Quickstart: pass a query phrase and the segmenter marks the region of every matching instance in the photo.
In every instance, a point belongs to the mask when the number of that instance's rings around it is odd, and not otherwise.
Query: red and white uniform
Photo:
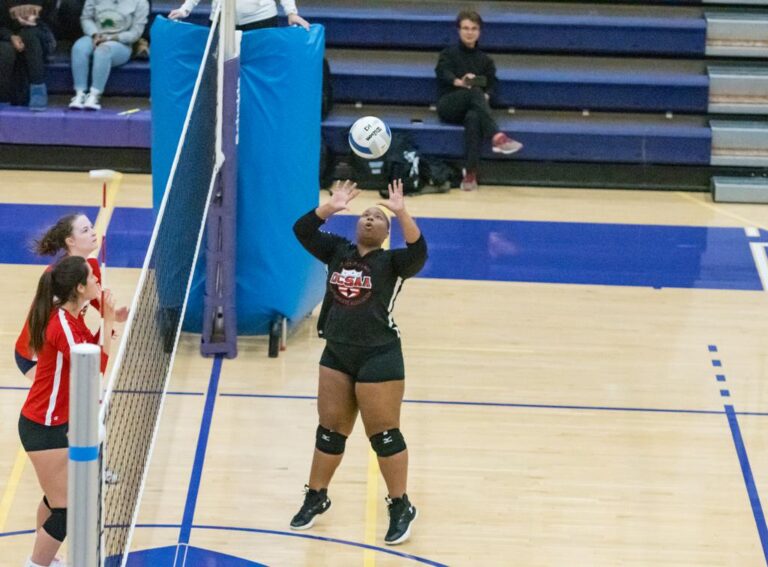
[[[31,352],[29,345],[30,338],[28,320],[26,320],[22,330],[16,342],[15,349],[18,354],[28,360],[37,360],[35,353]],[[94,275],[97,279],[98,283],[101,284],[101,273],[98,260],[94,258],[88,258],[87,261],[90,265]],[[90,303],[95,309],[100,310],[100,304],[98,299],[94,299]],[[47,272],[51,271],[55,263],[48,266],[45,271]]]
[[[45,333],[45,340],[38,357],[35,378],[21,412],[27,418],[34,422],[48,426],[62,425],[68,422],[69,406],[70,350],[76,344],[87,343],[98,344],[98,338],[87,327],[82,316],[74,317],[64,309],[56,308],[52,312]],[[108,356],[102,352],[101,357],[101,369],[103,373],[107,367]]]

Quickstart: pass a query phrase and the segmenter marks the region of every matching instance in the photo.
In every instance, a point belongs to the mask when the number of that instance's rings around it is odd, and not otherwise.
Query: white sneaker
[[[92,91],[85,97],[83,104],[83,109],[94,110],[100,110],[101,106],[100,101],[101,93],[97,93]]]
[[[69,109],[76,109],[81,110],[84,108],[84,104],[86,99],[86,93],[82,91],[76,91],[75,95],[71,100],[69,104]]]
[[[50,564],[50,567],[68,567],[68,564],[66,563],[62,560],[58,558],[54,558]]]

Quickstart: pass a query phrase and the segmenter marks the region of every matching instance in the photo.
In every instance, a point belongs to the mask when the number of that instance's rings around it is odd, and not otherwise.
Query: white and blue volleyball
[[[390,147],[391,139],[391,133],[387,124],[377,117],[370,116],[366,116],[357,120],[350,129],[348,137],[349,144],[353,152],[359,156],[366,159],[375,159],[384,155]]]

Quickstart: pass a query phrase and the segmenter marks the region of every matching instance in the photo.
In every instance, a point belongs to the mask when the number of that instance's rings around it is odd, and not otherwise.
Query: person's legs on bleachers
[[[462,182],[460,186],[462,190],[469,191],[477,190],[477,173],[479,168],[480,156],[480,150],[483,139],[483,129],[481,113],[473,108],[466,112],[464,120],[465,138],[465,169]]]
[[[24,51],[21,52],[21,58],[24,62],[29,80],[30,86],[29,109],[38,111],[45,110],[47,106],[47,88],[45,82],[45,52],[43,47],[41,31],[36,26],[20,29],[19,34],[25,46]]]
[[[73,44],[71,52],[71,63],[75,95],[69,104],[69,108],[76,109],[83,109],[83,105],[85,101],[88,86],[89,64],[91,55],[93,52],[93,38],[86,36],[82,36]]]
[[[11,79],[16,59],[16,51],[9,41],[4,41],[0,40],[0,77],[5,77],[0,82],[0,103],[7,103],[11,101],[11,95],[13,86],[13,82]]]
[[[119,42],[113,41],[107,41],[97,46],[94,50],[93,55],[91,86],[88,96],[83,106],[87,109],[97,110],[101,108],[100,102],[100,98],[105,88],[112,67],[123,65],[130,59],[131,53],[131,47]]]

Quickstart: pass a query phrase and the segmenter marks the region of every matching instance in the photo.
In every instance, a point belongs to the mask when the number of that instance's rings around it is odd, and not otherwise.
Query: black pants
[[[23,28],[18,34],[21,38],[25,47],[22,52],[17,52],[10,41],[0,41],[0,92],[0,102],[12,102],[16,104],[25,104],[28,95],[27,83],[38,84],[45,82],[45,52],[43,44],[45,39],[42,28],[36,27]]]
[[[456,124],[463,124],[465,129],[465,150],[466,170],[471,171],[477,171],[480,159],[480,153],[483,141],[499,131],[498,126],[492,117],[490,107],[481,88],[461,88],[440,97],[437,104],[437,111],[440,118],[447,123]]]

